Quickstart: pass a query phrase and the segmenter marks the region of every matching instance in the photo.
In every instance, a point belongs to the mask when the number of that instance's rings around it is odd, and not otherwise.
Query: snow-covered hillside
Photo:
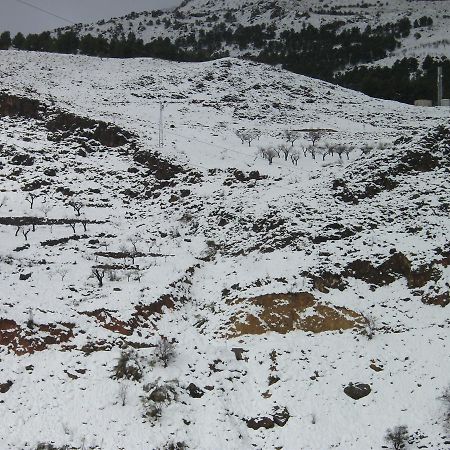
[[[395,0],[362,2],[358,0],[332,0],[325,2],[318,2],[314,0],[284,0],[275,2],[268,0],[253,1],[249,0],[189,0],[183,2],[179,7],[166,10],[136,12],[120,18],[106,19],[94,24],[78,25],[74,27],[82,36],[89,33],[95,36],[103,36],[109,39],[133,32],[137,37],[149,42],[158,37],[168,37],[173,40],[182,37],[187,37],[193,34],[197,36],[201,30],[207,31],[217,24],[222,22],[233,31],[239,26],[263,25],[276,27],[277,36],[284,30],[300,30],[306,25],[310,24],[318,28],[322,25],[341,21],[345,22],[344,28],[358,27],[364,30],[369,24],[372,28],[389,23],[394,23],[403,18],[408,17],[412,23],[422,17],[431,17],[434,25],[415,29],[410,35],[402,40],[402,46],[393,52],[388,59],[378,62],[384,66],[404,57],[417,57],[420,61],[425,55],[450,57],[450,0],[429,1],[415,0]],[[243,53],[238,47],[226,47],[232,56],[238,56]],[[252,49],[246,49],[245,53],[252,53]]]
[[[449,382],[450,209],[448,109],[419,108],[373,99],[355,92],[270,67],[230,58],[196,65],[146,59],[118,60],[9,51],[0,53],[0,379],[0,449],[37,449],[39,442],[72,448],[123,449],[381,449],[387,428],[408,425],[410,449],[446,449],[445,406],[440,399]],[[286,143],[287,160],[282,153],[269,165],[259,152]],[[164,102],[165,145],[158,148],[159,102]],[[260,138],[242,145],[236,130],[259,130]],[[158,356],[157,344],[173,342],[173,355],[166,361]],[[283,140],[284,130],[302,130],[292,147]],[[322,132],[320,141],[310,148],[310,130]],[[336,145],[346,145],[340,157]],[[355,393],[369,394],[354,401]]]

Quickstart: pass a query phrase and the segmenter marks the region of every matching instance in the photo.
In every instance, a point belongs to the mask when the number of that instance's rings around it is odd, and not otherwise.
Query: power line
[[[71,24],[71,25],[75,25],[76,23],[64,17],[60,16],[40,7],[30,3],[24,0],[14,0],[17,2],[37,10],[55,18],[57,18],[61,20]]]

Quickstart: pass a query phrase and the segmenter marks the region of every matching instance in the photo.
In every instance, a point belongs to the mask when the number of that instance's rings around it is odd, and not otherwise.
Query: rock
[[[6,383],[0,384],[0,393],[3,393],[1,394],[7,393],[13,384],[13,382],[11,381],[7,381]]]
[[[44,174],[47,176],[51,177],[55,177],[57,174],[57,170],[54,168],[48,168],[44,170]]]
[[[273,418],[274,423],[279,426],[282,427],[287,423],[290,417],[289,410],[285,407],[280,409],[279,409],[274,413]]]
[[[246,421],[248,427],[252,429],[257,430],[261,428],[269,429],[274,428],[275,423],[274,422],[270,417],[260,417],[256,418],[253,418]]]
[[[243,355],[243,354],[248,351],[241,348],[232,348],[231,350],[235,355],[237,361],[241,361],[246,359],[245,358]]]
[[[204,391],[200,388],[195,385],[194,383],[190,383],[187,388],[188,394],[189,392],[190,397],[195,398],[200,398],[204,395]]]
[[[11,164],[15,165],[28,166],[32,166],[34,163],[34,159],[31,155],[27,154],[15,154],[10,161]]]
[[[157,387],[150,393],[149,398],[151,400],[157,403],[165,402],[165,401],[169,400],[168,392],[165,388],[161,387]]]
[[[350,397],[355,400],[358,400],[365,397],[370,394],[371,390],[370,386],[368,384],[358,383],[354,384],[350,382],[348,386],[344,388],[344,393]]]
[[[31,276],[33,274],[29,273],[27,274],[20,274],[19,279],[22,281],[28,280]]]

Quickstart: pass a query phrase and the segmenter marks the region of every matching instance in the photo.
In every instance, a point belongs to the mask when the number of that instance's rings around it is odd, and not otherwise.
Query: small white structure
[[[432,107],[433,105],[433,104],[432,100],[422,99],[418,99],[420,100],[416,100],[414,103],[415,106],[426,107]]]
[[[441,106],[448,107],[450,107],[450,99],[442,99],[441,104]]]

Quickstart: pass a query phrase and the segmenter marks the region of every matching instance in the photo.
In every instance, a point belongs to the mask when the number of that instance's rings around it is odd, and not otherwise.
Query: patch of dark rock
[[[90,237],[86,235],[74,235],[67,237],[58,239],[50,240],[45,241],[41,242],[41,246],[45,247],[46,246],[54,246],[64,244],[72,240],[77,241],[81,240],[82,239],[87,239]]]
[[[118,147],[127,144],[132,137],[131,133],[121,129],[117,126],[100,121],[96,121],[67,112],[58,112],[55,116],[48,121],[46,125],[49,131],[56,132],[62,132],[77,133],[89,139],[94,140],[107,147]]]
[[[367,396],[371,393],[371,389],[370,385],[361,383],[349,383],[349,385],[344,388],[344,393],[348,396],[355,400],[358,400]]]
[[[43,187],[43,186],[47,186],[51,184],[49,181],[37,179],[23,185],[21,189],[26,192],[29,192],[34,191]]]
[[[5,383],[0,384],[0,393],[3,394],[7,393],[10,389],[12,387],[13,383],[13,382],[9,380]]]
[[[10,159],[10,164],[14,165],[25,166],[32,166],[34,163],[34,157],[28,154],[24,153],[18,153],[20,154],[16,154]]]
[[[438,306],[445,307],[450,304],[450,291],[442,294],[433,296],[431,295],[426,295],[422,298],[422,302],[427,305],[433,305]]]
[[[154,177],[158,180],[168,180],[173,178],[180,174],[182,174],[185,172],[184,168],[174,163],[172,163],[163,158],[158,152],[152,152],[144,150],[137,150],[133,156],[134,161],[148,168],[151,172]]]
[[[329,293],[329,289],[338,289],[342,291],[346,288],[347,284],[342,278],[341,276],[327,271],[324,271],[318,276],[306,274],[305,275],[312,279],[314,288],[323,293]]]
[[[31,279],[32,274],[30,273],[26,274],[20,274],[19,278],[21,281],[25,281],[29,279],[30,277]]]
[[[57,170],[54,168],[46,168],[43,173],[47,176],[51,177],[55,177],[57,174]]]
[[[23,246],[18,247],[13,250],[15,252],[19,252],[30,248],[30,244],[26,244]]]
[[[195,398],[200,398],[204,395],[204,391],[200,388],[195,385],[194,383],[190,383],[187,388],[188,393],[190,397]]]
[[[0,93],[0,116],[19,116],[28,118],[37,119],[41,118],[41,114],[43,108],[39,101],[17,96],[4,93]]]
[[[254,430],[257,430],[261,428],[268,429],[274,428],[275,424],[273,419],[269,417],[257,417],[259,418],[254,418],[247,420],[246,421],[248,427]]]
[[[275,412],[273,415],[273,422],[277,425],[281,427],[285,426],[288,421],[290,417],[290,413],[286,407],[282,408],[277,407],[275,408]]]

